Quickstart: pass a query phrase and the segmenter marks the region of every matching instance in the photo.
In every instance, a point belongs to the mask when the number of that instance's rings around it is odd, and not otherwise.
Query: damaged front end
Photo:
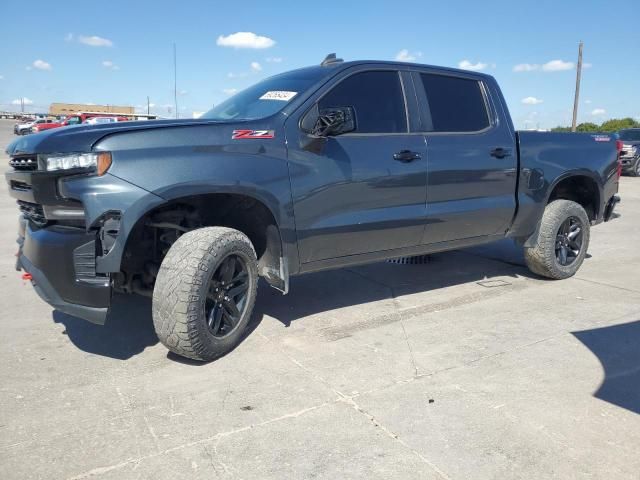
[[[111,304],[113,274],[119,270],[121,253],[124,248],[121,232],[125,222],[120,213],[129,207],[134,215],[137,208],[130,208],[137,203],[142,211],[148,203],[144,199],[151,197],[151,205],[156,197],[145,190],[104,172],[100,175],[85,165],[73,165],[69,168],[49,169],[44,156],[22,154],[12,156],[10,163],[12,170],[5,174],[10,195],[16,199],[20,213],[18,235],[17,269],[26,272],[25,278],[30,280],[39,296],[59,311],[99,324],[104,324]]]

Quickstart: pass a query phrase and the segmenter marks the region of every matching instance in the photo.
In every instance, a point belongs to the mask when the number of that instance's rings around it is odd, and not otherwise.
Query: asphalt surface
[[[506,241],[494,246],[435,255],[424,265],[379,264],[294,278],[287,297],[261,284],[252,331],[240,346],[220,360],[207,364],[191,363],[169,354],[154,336],[148,300],[120,297],[106,326],[96,326],[52,310],[14,270],[17,209],[2,184],[0,198],[0,327],[0,479],[209,479],[213,478],[522,479],[562,478],[640,479],[640,178],[622,178],[619,218],[593,229],[589,257],[576,277],[560,282],[538,279],[522,266],[522,253]],[[0,120],[0,146],[12,140],[12,121]],[[7,158],[2,154],[0,171],[6,170]]]

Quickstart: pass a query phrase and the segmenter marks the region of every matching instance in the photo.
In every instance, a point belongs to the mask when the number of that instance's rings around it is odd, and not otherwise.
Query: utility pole
[[[578,59],[576,75],[576,82],[574,102],[572,124],[571,131],[574,132],[576,131],[577,122],[577,118],[579,99],[579,94],[581,78],[582,63],[583,49],[583,43],[584,42],[580,41],[579,46]]]
[[[151,114],[150,113],[150,100],[148,95],[147,97],[147,115]]]
[[[178,112],[177,91],[177,70],[176,49],[176,45],[174,42],[173,46],[174,66],[174,94],[175,114],[175,118],[178,118]]]
[[[24,97],[21,97],[21,112],[24,113]]]

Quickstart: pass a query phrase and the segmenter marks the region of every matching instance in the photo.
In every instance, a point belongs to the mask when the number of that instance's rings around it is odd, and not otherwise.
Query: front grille
[[[38,166],[37,158],[33,156],[21,156],[19,157],[12,157],[9,162],[9,165],[16,170],[36,170]]]
[[[42,205],[28,202],[20,200],[17,201],[20,210],[23,215],[34,223],[39,226],[43,226],[47,224],[47,220],[44,214],[44,211]]]

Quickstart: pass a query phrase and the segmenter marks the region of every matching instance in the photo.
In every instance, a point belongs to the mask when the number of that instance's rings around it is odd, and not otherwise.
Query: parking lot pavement
[[[154,336],[148,301],[118,297],[107,325],[100,327],[51,310],[13,268],[17,211],[3,184],[0,199],[0,276],[2,280],[0,322],[0,479],[63,479],[358,478],[511,479],[566,478],[639,479],[640,462],[640,179],[622,178],[620,217],[592,230],[590,255],[576,277],[560,282],[538,279],[523,268],[521,252],[509,243],[435,255],[423,265],[378,264],[294,278],[289,295],[284,297],[262,284],[251,333],[241,345],[225,357],[208,364],[191,363],[167,353]],[[0,121],[0,145],[12,139],[10,121]]]

